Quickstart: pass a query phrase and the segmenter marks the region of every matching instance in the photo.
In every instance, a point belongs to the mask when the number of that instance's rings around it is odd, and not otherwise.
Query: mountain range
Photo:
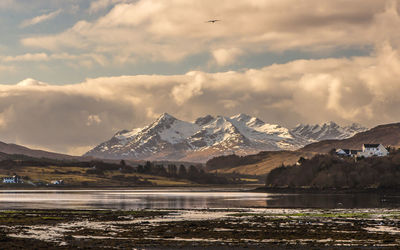
[[[333,122],[317,125],[305,125],[301,124],[292,129],[287,128],[279,125],[266,123],[258,118],[244,114],[240,114],[229,117],[208,115],[197,119],[193,122],[183,121],[165,113],[148,126],[131,130],[123,130],[117,133],[109,140],[102,143],[83,155],[99,158],[112,159],[135,159],[192,161],[203,162],[215,156],[234,153],[240,155],[253,154],[262,151],[296,150],[308,144],[329,139],[344,139],[352,136],[367,129],[357,124],[342,127]]]

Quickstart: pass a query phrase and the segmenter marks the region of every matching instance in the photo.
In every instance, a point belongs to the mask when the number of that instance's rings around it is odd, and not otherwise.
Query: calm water
[[[233,189],[213,189],[211,192],[201,188],[193,188],[188,190],[187,188],[178,188],[174,189],[142,189],[120,190],[0,190],[0,209],[53,209],[57,208],[70,209],[132,209],[155,208],[189,209],[210,208],[245,208],[254,207],[309,208],[381,208],[400,207],[400,196],[392,195],[363,194],[347,195],[307,194],[275,194],[244,192]]]

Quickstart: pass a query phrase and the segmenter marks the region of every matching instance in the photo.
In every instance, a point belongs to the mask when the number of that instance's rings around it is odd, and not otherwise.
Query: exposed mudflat
[[[0,211],[0,241],[2,248],[11,249],[24,249],[28,247],[34,249],[46,248],[69,249],[99,249],[103,248],[112,249],[141,248],[209,248],[213,249],[244,248],[261,248],[278,249],[293,248],[297,249],[344,248],[370,249],[379,248],[398,249],[400,245],[400,209],[261,209],[248,208],[242,209],[157,210],[121,211],[99,210],[22,210]]]

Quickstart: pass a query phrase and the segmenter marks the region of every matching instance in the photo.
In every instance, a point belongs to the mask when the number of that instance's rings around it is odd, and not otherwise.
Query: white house
[[[381,144],[363,144],[362,148],[362,152],[358,152],[357,156],[359,157],[363,157],[380,156],[387,156],[389,153],[387,149]]]
[[[51,181],[51,184],[56,185],[60,185],[64,183],[64,181],[62,180],[55,180]]]
[[[17,176],[13,176],[11,177],[4,177],[3,179],[3,183],[8,183],[6,184],[14,183],[18,183],[20,182],[20,178]]]

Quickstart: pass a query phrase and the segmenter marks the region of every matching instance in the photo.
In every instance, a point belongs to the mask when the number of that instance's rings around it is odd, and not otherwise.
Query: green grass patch
[[[61,217],[51,217],[45,216],[47,217],[41,217],[41,219],[46,220],[62,220],[65,218]]]

